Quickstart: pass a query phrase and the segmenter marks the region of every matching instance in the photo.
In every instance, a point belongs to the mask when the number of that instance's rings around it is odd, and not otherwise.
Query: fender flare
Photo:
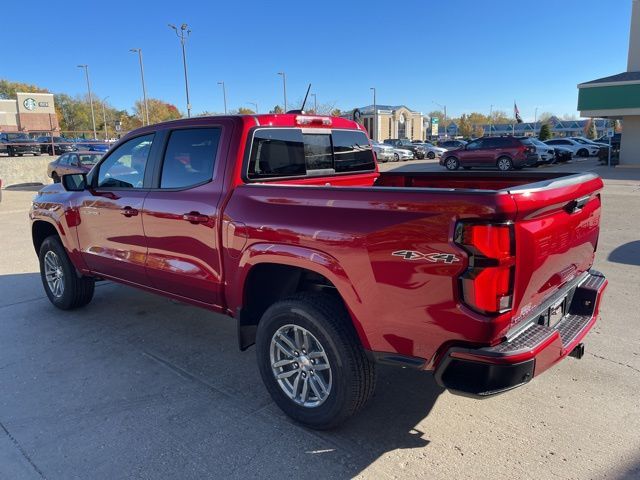
[[[62,216],[69,227],[65,229],[65,227],[62,223],[60,218],[55,218],[50,211],[45,213],[41,210],[37,212],[38,215],[31,214],[31,228],[32,240],[37,256],[39,253],[36,248],[34,231],[37,223],[45,223],[52,227],[56,232],[72,263],[78,272],[85,273],[89,273],[90,271],[82,256],[78,242],[77,236],[71,227],[75,227],[78,223],[73,220],[78,214],[74,211],[65,211],[64,215]]]

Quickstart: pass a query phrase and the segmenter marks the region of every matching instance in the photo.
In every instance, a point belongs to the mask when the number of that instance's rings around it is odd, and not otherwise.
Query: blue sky
[[[577,83],[626,70],[631,0],[475,0],[333,1],[155,1],[101,2],[29,2],[28,10],[17,1],[4,2],[2,12],[0,78],[28,82],[73,95],[86,93],[86,83],[78,64],[89,64],[93,91],[117,107],[130,109],[141,93],[137,56],[127,50],[136,46],[143,49],[148,95],[168,101],[185,110],[185,97],[179,41],[166,24],[187,22],[192,30],[187,48],[193,112],[224,110],[219,80],[225,80],[230,110],[256,101],[263,112],[282,102],[282,83],[277,71],[286,71],[289,103],[302,98],[310,81],[320,103],[333,103],[342,110],[372,103],[369,87],[376,86],[379,104],[403,104],[425,113],[437,108],[433,101],[447,105],[449,116],[472,111],[488,112],[490,106],[510,112],[515,98],[524,119],[533,119],[534,110],[576,114]]]

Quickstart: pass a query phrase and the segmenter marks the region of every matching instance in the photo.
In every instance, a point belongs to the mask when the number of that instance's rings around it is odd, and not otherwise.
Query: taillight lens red
[[[456,242],[469,253],[469,268],[461,277],[462,298],[465,304],[477,311],[490,314],[507,312],[512,306],[515,260],[514,256],[513,225],[509,224],[479,224],[459,223],[456,230]]]

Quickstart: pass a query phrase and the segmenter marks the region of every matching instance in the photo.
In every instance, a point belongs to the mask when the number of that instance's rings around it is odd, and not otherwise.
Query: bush
[[[540,140],[543,141],[550,139],[552,136],[550,127],[548,123],[544,123],[541,127],[538,135]]]

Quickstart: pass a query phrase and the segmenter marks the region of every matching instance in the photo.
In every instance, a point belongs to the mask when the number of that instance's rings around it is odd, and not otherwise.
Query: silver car
[[[407,149],[398,148],[394,148],[394,153],[395,161],[403,161],[412,160],[414,159],[414,155],[412,151]]]
[[[390,161],[397,161],[394,152],[394,147],[382,143],[372,142],[372,146],[377,158],[378,162],[384,163]]]

